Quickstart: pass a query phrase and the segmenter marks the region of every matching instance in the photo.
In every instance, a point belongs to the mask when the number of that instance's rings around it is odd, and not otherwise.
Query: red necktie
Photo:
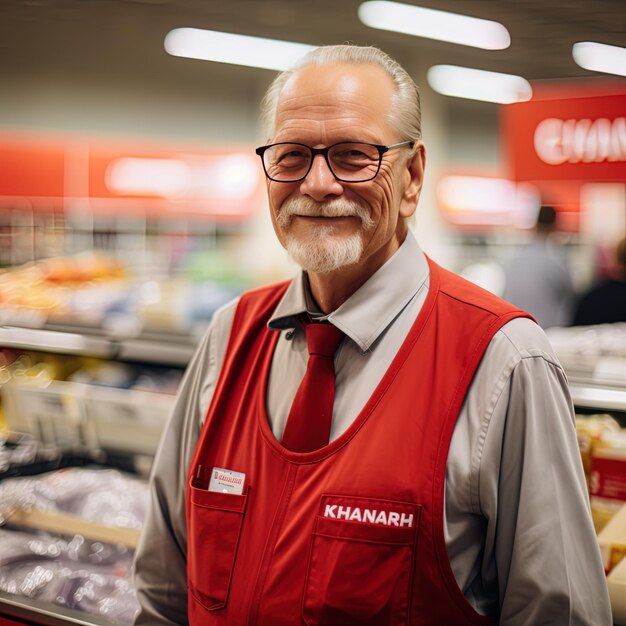
[[[330,434],[335,388],[334,354],[344,336],[343,332],[329,323],[309,323],[304,326],[309,354],[309,359],[304,377],[296,393],[287,421],[282,441],[283,446],[293,451],[308,452],[318,449],[328,444]]]

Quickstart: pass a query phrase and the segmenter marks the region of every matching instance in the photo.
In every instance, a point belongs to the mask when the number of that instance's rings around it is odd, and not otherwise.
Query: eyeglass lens
[[[328,161],[333,174],[340,179],[353,182],[366,181],[376,176],[379,167],[381,157],[377,147],[366,143],[351,142],[337,144],[331,147],[328,152]],[[269,177],[278,181],[288,182],[302,179],[308,172],[312,158],[311,150],[306,146],[298,144],[285,143],[273,145],[265,151],[263,158],[266,171]]]

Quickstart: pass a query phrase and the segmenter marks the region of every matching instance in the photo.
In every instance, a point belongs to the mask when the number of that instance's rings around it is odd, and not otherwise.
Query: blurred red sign
[[[91,202],[103,206],[123,197],[127,204],[140,204],[146,206],[167,206],[173,211],[209,215],[226,219],[247,217],[263,203],[265,180],[260,163],[251,149],[217,149],[202,151],[184,149],[156,150],[144,147],[122,148],[114,145],[96,144],[90,148],[88,189]]]
[[[626,180],[626,85],[622,85],[621,93],[592,92],[589,88],[572,88],[566,93],[505,106],[501,110],[501,131],[511,179],[519,181],[535,181],[622,182]]]
[[[189,147],[134,144],[77,138],[56,138],[13,135],[0,138],[0,204],[13,207],[17,201],[27,201],[35,208],[49,208],[51,204],[64,206],[66,202],[96,211],[115,212],[168,213],[178,215],[195,215],[228,220],[248,217],[264,203],[265,176],[252,148],[209,148],[205,150]]]
[[[6,196],[58,198],[63,197],[64,191],[64,168],[65,170],[63,143],[56,141],[39,142],[28,138],[21,139],[13,138],[8,140],[0,139],[0,195]]]

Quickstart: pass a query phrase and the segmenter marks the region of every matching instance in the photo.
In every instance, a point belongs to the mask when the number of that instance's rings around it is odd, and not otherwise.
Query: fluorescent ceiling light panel
[[[572,50],[572,55],[575,62],[582,68],[598,72],[613,74],[621,76],[626,76],[626,48],[605,44],[593,42],[578,42],[573,45]]]
[[[389,1],[367,1],[359,6],[358,13],[360,20],[366,25],[374,28],[485,49],[496,50],[509,48],[511,41],[508,31],[501,23],[473,17]]]
[[[528,81],[519,76],[450,65],[438,65],[430,68],[427,73],[427,80],[430,86],[437,92],[448,96],[506,104],[529,100],[532,96],[532,89]]]
[[[166,35],[164,43],[165,50],[171,55],[176,56],[274,70],[284,70],[289,68],[301,57],[314,47],[309,45],[284,41],[192,28],[178,28],[171,31]]]

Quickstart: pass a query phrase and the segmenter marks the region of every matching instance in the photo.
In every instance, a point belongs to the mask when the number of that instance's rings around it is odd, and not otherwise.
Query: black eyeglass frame
[[[280,142],[259,147],[255,149],[255,153],[260,156],[266,177],[274,182],[285,183],[294,183],[303,181],[309,173],[312,167],[314,159],[317,155],[323,155],[329,169],[337,181],[348,183],[359,183],[371,181],[378,175],[382,164],[382,158],[385,153],[392,149],[407,145],[412,149],[415,145],[415,141],[405,141],[389,145],[371,144],[373,143],[354,141],[342,141],[323,148],[314,148],[302,143],[296,142]],[[379,154],[378,166],[375,173],[371,177],[361,180],[350,180],[339,177],[334,171],[329,159],[328,154],[331,149],[342,144],[349,144],[366,145],[377,149]],[[309,165],[304,175],[299,178],[291,180],[281,180],[273,178],[268,173],[264,159],[264,154],[268,149],[281,145],[292,145],[301,146],[309,150],[311,154]]]

